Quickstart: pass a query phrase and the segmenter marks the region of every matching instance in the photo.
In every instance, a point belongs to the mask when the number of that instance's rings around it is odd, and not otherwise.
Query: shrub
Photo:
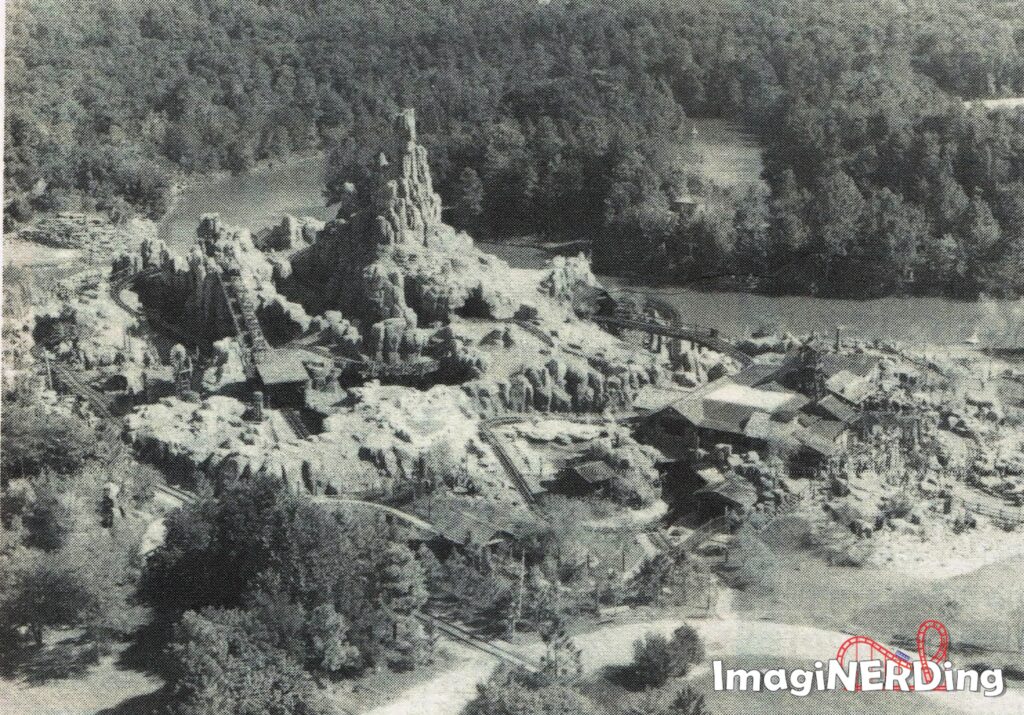
[[[634,646],[633,678],[638,685],[653,687],[660,687],[665,684],[672,673],[672,653],[668,639],[664,636],[659,634],[647,634],[646,636],[635,641]]]

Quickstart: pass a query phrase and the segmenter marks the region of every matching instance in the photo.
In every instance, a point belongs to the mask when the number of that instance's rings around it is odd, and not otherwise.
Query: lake
[[[324,206],[324,185],[325,157],[318,156],[294,158],[263,167],[249,173],[237,175],[220,175],[203,180],[189,182],[170,211],[160,223],[159,236],[174,252],[185,254],[196,240],[196,230],[201,216],[206,213],[218,213],[227,224],[243,226],[253,231],[279,223],[285,214],[316,217],[324,220],[334,217],[335,209]]]
[[[651,286],[633,279],[601,275],[602,282],[612,292],[653,294],[677,307],[686,321],[718,327],[725,335],[742,336],[763,325],[777,325],[796,334],[831,334],[838,325],[847,335],[933,344],[959,344],[977,331],[982,337],[993,328],[1005,332],[1005,323],[1020,324],[1020,304],[1004,302],[968,302],[926,297],[894,297],[861,301],[785,296],[769,296],[738,292],[704,292],[668,286]],[[177,204],[161,223],[160,236],[175,252],[184,253],[192,246],[199,217],[204,213],[217,211],[226,222],[248,227],[254,231],[279,222],[285,213],[330,218],[334,211],[323,205],[324,158],[306,156],[240,176],[220,176],[191,184],[182,193]],[[717,162],[719,177],[739,182],[755,181],[760,172],[760,155],[752,156],[749,136],[718,121],[698,128],[710,147],[721,146],[729,158]],[[551,254],[539,248],[480,242],[481,247],[517,267],[536,268],[544,266]]]

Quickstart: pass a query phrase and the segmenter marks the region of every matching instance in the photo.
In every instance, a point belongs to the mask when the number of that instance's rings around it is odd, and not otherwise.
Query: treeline
[[[346,180],[358,186],[396,108],[415,105],[450,221],[483,235],[552,234],[594,238],[595,258],[605,270],[657,270],[667,279],[685,280],[715,272],[751,275],[759,289],[859,295],[902,290],[966,294],[1018,287],[1000,274],[1019,242],[1021,120],[963,113],[960,99],[1024,94],[1024,25],[1012,2],[943,0],[897,6],[878,0],[770,0],[668,0],[513,2],[458,0],[268,3],[255,0],[192,0],[182,3],[35,0],[12,7],[8,17],[7,217],[22,220],[35,211],[80,207],[161,214],[174,172],[242,171],[258,162],[309,149],[329,150],[328,197],[337,199]],[[765,139],[768,195],[737,195],[703,183],[690,153],[688,117],[721,117],[744,123]],[[692,193],[705,205],[696,220],[679,220],[672,201]],[[884,280],[863,280],[885,266]]]
[[[610,265],[621,265],[629,254],[653,257],[640,271],[661,266],[666,277],[687,280],[725,274],[764,291],[864,297],[901,292],[937,293],[962,296],[1017,294],[1024,284],[1019,268],[1024,249],[1024,154],[1024,112],[987,114],[983,108],[967,109],[959,95],[972,97],[1020,92],[1020,27],[996,21],[996,5],[977,11],[947,3],[894,17],[868,3],[845,3],[815,17],[816,3],[765,8],[775,22],[765,26],[760,40],[767,44],[770,63],[754,80],[751,97],[774,97],[754,127],[763,136],[767,193],[725,192],[691,177],[687,187],[701,202],[695,216],[683,219],[653,212],[633,231],[606,232],[597,257]],[[984,37],[967,31],[960,50],[952,49],[951,36],[966,27],[989,28],[999,50],[980,50]]]

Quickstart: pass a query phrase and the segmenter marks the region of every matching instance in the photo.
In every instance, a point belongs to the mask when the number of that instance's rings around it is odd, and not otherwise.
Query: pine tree
[[[427,601],[427,593],[423,570],[410,549],[399,543],[390,543],[374,555],[368,593],[369,601],[376,604],[376,609],[371,618],[374,641],[380,654],[396,667],[410,667],[421,658],[426,644],[421,628],[414,616]]]
[[[480,218],[483,212],[484,198],[484,186],[476,170],[471,167],[465,167],[459,177],[456,192],[457,197],[454,218],[458,226],[470,231],[478,230]]]
[[[976,189],[963,215],[960,236],[967,264],[968,280],[979,289],[988,286],[994,272],[994,265],[997,258],[997,250],[1001,241],[1001,233],[999,225],[995,220],[988,204],[982,196],[980,189]]]
[[[573,679],[582,673],[582,652],[567,633],[563,619],[556,614],[540,628],[540,634],[546,650],[541,659],[541,672],[553,683],[562,682]]]

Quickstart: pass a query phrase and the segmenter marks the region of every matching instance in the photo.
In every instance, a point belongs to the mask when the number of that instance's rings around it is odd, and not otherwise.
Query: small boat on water
[[[979,344],[980,340],[976,330],[971,336],[965,339],[965,343],[969,345],[975,346]]]

